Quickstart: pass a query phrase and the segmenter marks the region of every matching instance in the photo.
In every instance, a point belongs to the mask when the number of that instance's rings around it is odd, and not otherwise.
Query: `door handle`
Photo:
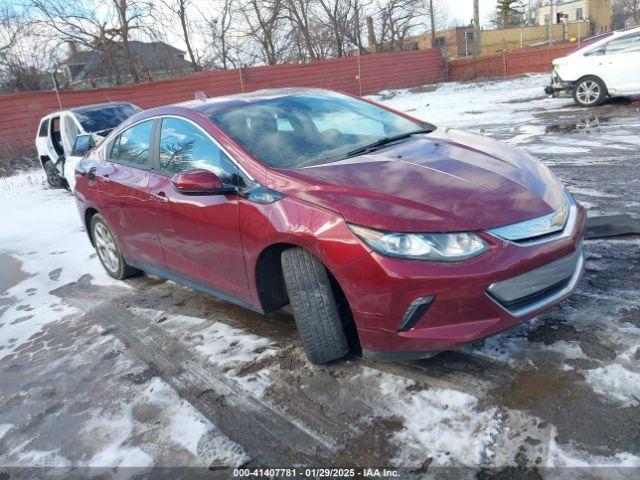
[[[160,192],[151,194],[151,197],[159,201],[164,202],[168,202],[168,199],[165,193],[166,192],[161,191]]]

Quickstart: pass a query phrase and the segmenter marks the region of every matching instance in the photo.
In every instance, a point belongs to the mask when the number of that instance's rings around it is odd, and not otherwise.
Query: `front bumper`
[[[582,239],[585,225],[585,213],[582,207],[576,206],[574,216],[567,224],[566,230],[551,239],[521,244],[502,240],[487,234],[485,238],[490,245],[489,251],[468,261],[452,264],[392,259],[372,252],[341,273],[349,280],[345,291],[353,311],[365,356],[386,360],[421,358],[440,351],[448,350],[488,337],[532,318],[566,298],[576,289],[583,271]],[[408,330],[401,328],[416,299],[433,298]]]
[[[551,76],[551,81],[549,85],[545,86],[545,94],[550,95],[556,96],[561,93],[571,93],[573,90],[573,86],[574,86],[572,82],[566,82],[562,80],[558,74],[554,71]]]

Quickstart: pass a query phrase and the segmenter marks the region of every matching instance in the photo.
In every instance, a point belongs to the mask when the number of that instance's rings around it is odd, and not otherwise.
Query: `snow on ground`
[[[3,326],[0,332],[0,355],[12,352],[44,325],[68,315],[75,314],[76,310],[62,303],[59,298],[49,294],[50,291],[66,283],[75,281],[85,274],[92,275],[94,284],[107,285],[116,283],[104,271],[100,263],[95,258],[95,252],[88,239],[79,217],[73,196],[69,193],[48,188],[43,172],[32,172],[6,178],[0,178],[0,201],[2,205],[2,215],[0,219],[0,253],[9,254],[19,261],[26,278],[0,296],[14,299],[13,303],[2,315],[0,322]]]
[[[604,366],[589,370],[585,372],[586,380],[593,388],[597,393],[621,402],[623,406],[636,406],[640,405],[640,372],[637,367],[638,360],[634,358],[636,352],[640,351],[638,346],[617,356],[614,363],[609,363]]]
[[[501,81],[453,82],[441,84],[433,91],[416,93],[414,89],[389,90],[370,97],[376,101],[380,101],[393,108],[434,124],[458,128],[475,127],[487,124],[511,124],[516,113],[518,122],[523,124],[534,119],[531,103],[534,100],[536,105],[551,107],[558,104],[555,100],[546,98],[543,90],[544,82],[548,80],[548,75],[530,75]]]
[[[269,368],[257,369],[249,374],[239,373],[244,367],[264,360],[277,354],[278,350],[275,343],[267,338],[254,335],[245,331],[220,322],[191,316],[168,314],[162,311],[151,309],[135,307],[129,309],[135,314],[156,323],[171,336],[185,343],[196,352],[208,367],[223,370],[228,378],[232,378],[248,391],[258,398],[262,397],[270,384],[269,375]]]
[[[236,466],[246,463],[247,457],[242,448],[220,433],[214,425],[157,376],[145,383],[122,381],[122,376],[133,375],[143,370],[139,363],[123,355],[109,374],[114,376],[101,379],[102,386],[108,394],[90,400],[92,406],[80,428],[62,444],[82,444],[73,451],[37,448],[38,436],[26,439],[14,423],[0,423],[0,436],[5,451],[0,451],[0,466],[78,467],[146,467],[167,462],[171,467],[179,464],[207,466],[213,465]],[[34,343],[33,336],[51,337],[50,328],[58,329],[61,318],[82,323],[82,313],[67,305],[49,292],[67,283],[76,281],[88,273],[95,285],[125,287],[124,283],[113,280],[105,273],[87,237],[78,214],[73,196],[69,192],[49,189],[41,172],[31,172],[7,178],[0,178],[0,201],[3,207],[0,222],[0,254],[17,266],[2,281],[13,285],[0,295],[0,320],[0,360],[14,354],[22,357],[23,344]],[[79,352],[54,346],[54,339],[43,342],[43,346],[28,356],[33,367],[42,374],[49,370],[52,379],[62,371],[75,368],[82,370],[115,349],[126,350],[116,338],[94,329],[87,332],[96,338]],[[38,368],[37,355],[46,355],[51,348],[58,356]],[[71,406],[85,401],[79,396],[68,400]],[[11,392],[3,388],[0,400],[6,400]],[[171,452],[187,451],[182,457]],[[11,441],[13,433],[20,442]],[[74,383],[72,379],[63,374],[63,378]],[[66,427],[62,422],[59,427],[63,432]]]
[[[372,403],[375,412],[381,416],[402,418],[404,427],[393,434],[392,443],[402,446],[393,460],[394,465],[409,467],[420,467],[426,458],[433,458],[433,466],[475,466],[485,463],[492,455],[491,446],[501,427],[501,416],[497,408],[482,409],[474,396],[459,391],[444,389],[412,389],[417,384],[412,380],[382,372],[375,369],[364,367],[359,375],[352,379],[356,384],[360,382],[373,382],[379,386],[379,394]]]

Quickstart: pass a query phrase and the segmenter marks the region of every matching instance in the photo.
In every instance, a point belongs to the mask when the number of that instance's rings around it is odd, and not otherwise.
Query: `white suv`
[[[67,188],[72,189],[75,183],[74,170],[76,164],[93,145],[102,137],[106,136],[110,131],[132,115],[142,110],[130,103],[105,103],[58,111],[50,114],[41,119],[36,139],[36,147],[39,159],[47,176],[48,183],[55,188]]]
[[[612,97],[640,95],[640,26],[629,29],[613,32],[596,37],[575,51],[566,56],[553,61],[552,84],[546,88],[546,93],[554,95],[562,91],[571,93],[576,103],[581,106],[597,106],[603,103],[607,96]]]

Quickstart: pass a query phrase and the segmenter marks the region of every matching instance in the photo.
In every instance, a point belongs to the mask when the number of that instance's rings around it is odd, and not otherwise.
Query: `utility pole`
[[[550,45],[552,45],[555,43],[554,38],[554,4],[555,4],[554,0],[550,0],[550,16],[549,20],[550,26],[550,36],[549,34]]]
[[[474,4],[473,5],[473,11],[474,19],[473,17],[474,35],[474,56],[481,56],[481,43],[480,38],[481,32],[480,27],[479,0],[473,0]]]
[[[430,26],[431,24],[431,48],[435,47],[436,41],[435,20],[434,13],[433,0],[428,0],[429,4]]]

